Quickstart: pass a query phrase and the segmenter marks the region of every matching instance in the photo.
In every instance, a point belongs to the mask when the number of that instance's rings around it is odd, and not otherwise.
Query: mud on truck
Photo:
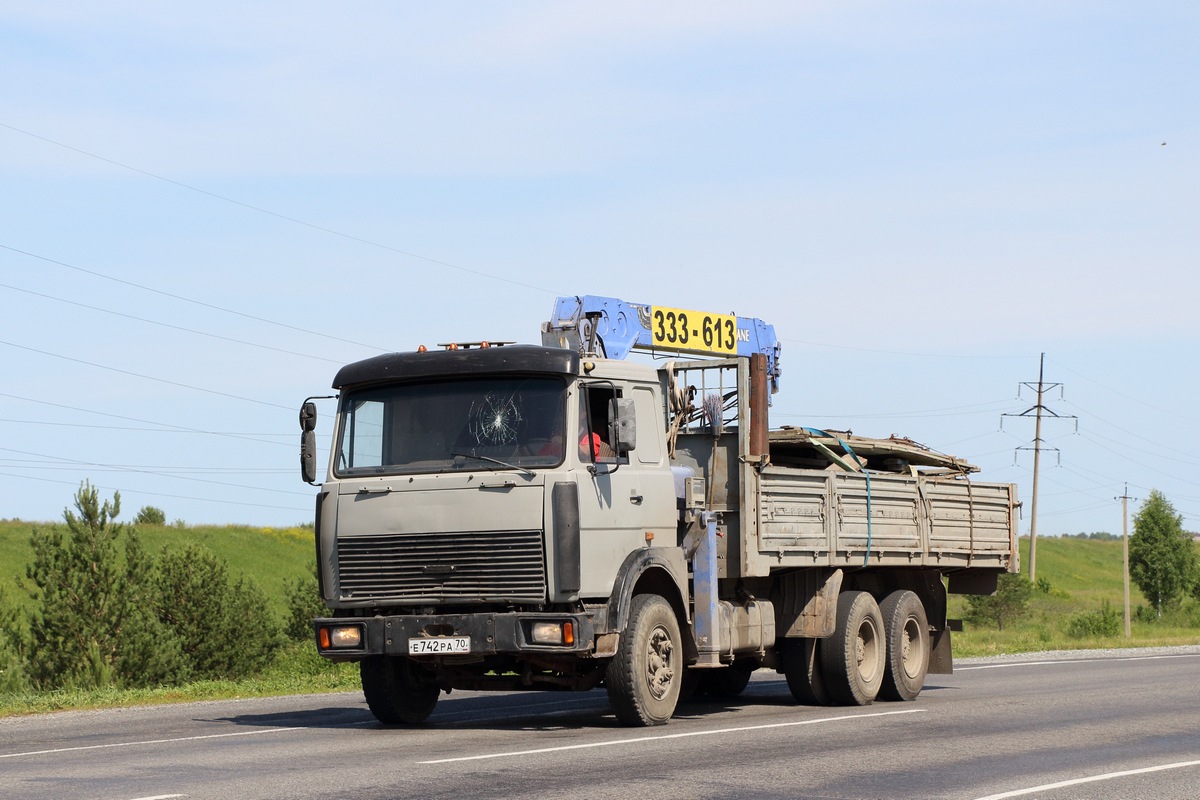
[[[314,621],[317,650],[329,660],[358,662],[366,702],[381,723],[418,724],[429,716],[443,691],[470,690],[587,690],[604,686],[618,721],[632,726],[664,725],[689,694],[738,695],[758,668],[781,672],[798,703],[846,705],[918,698],[928,673],[949,673],[952,665],[946,593],[991,594],[1001,573],[1017,571],[1015,485],[974,481],[975,466],[909,440],[767,424],[770,399],[780,380],[780,348],[771,325],[749,318],[585,296],[558,298],[539,345],[473,343],[376,356],[341,368],[333,382],[338,400],[328,466],[317,484],[314,397],[301,406],[303,479],[316,486],[316,538],[319,590],[330,614]],[[630,360],[633,350],[671,355],[672,360]]]

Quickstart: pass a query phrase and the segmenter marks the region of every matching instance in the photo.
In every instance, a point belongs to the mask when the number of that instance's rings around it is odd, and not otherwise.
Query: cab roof
[[[568,349],[529,345],[508,345],[479,348],[384,354],[346,365],[337,372],[332,385],[337,390],[383,383],[408,381],[431,377],[466,376],[475,373],[533,373],[578,375],[580,359],[578,354]]]

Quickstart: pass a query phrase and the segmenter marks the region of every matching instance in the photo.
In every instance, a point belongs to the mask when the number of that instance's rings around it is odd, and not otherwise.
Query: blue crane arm
[[[778,391],[780,372],[780,345],[772,326],[759,319],[627,302],[614,298],[586,295],[557,298],[552,316],[542,327],[543,345],[568,347],[582,353],[590,350],[607,358],[624,359],[633,351],[690,353],[722,357],[748,357],[759,352],[767,357],[767,379],[773,392]]]

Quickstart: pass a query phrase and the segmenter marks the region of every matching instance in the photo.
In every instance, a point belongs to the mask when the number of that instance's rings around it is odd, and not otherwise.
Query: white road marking
[[[1200,654],[1176,654],[1172,655],[1138,656],[1107,658],[1093,658],[1054,660],[1030,661],[1019,661],[969,666],[954,666],[954,672],[977,670],[1009,668],[1013,667],[1070,664],[1109,662],[1122,661],[1138,661],[1183,658],[1193,658],[1200,657]]]
[[[203,735],[154,740],[145,740],[81,746],[12,753],[0,754],[1,759],[102,749],[194,741],[281,732],[286,731],[301,730],[305,728],[277,728],[218,734]]]
[[[974,799],[977,800],[1003,800],[1055,789],[1137,775],[1175,769],[1200,766],[1200,760],[1180,762],[1131,770],[1120,771],[1093,776],[1069,780],[996,794]]]
[[[520,751],[511,751],[479,755],[416,762],[425,765],[432,765],[524,756],[538,754],[624,745],[638,744],[657,741],[773,729],[834,722],[910,714],[925,713],[923,708],[906,710],[860,714],[730,728],[647,736],[555,747],[542,748]]]
[[[179,798],[184,797],[187,795],[177,794],[171,794],[169,795],[161,795],[141,798],[137,798],[134,800],[170,800],[173,798]]]
[[[0,753],[0,760],[14,758],[143,745],[164,744],[289,731],[309,730],[314,726],[295,726],[278,728],[152,740],[145,740],[7,753]],[[488,709],[486,713],[470,710],[445,712],[433,717],[431,721],[455,724],[450,717],[465,717],[469,723],[474,723],[508,719],[514,716],[514,712],[503,709]],[[601,703],[600,697],[560,700],[526,704],[522,710],[542,706],[585,704],[592,705]],[[361,722],[351,722],[329,727],[346,728],[379,725],[373,719]],[[556,716],[562,714],[574,713],[570,709],[542,716]],[[157,798],[140,798],[137,800],[157,800]],[[178,797],[182,795],[169,795],[163,797]]]

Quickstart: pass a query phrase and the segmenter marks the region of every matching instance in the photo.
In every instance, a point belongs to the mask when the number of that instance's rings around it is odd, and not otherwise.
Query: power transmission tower
[[[1126,639],[1131,638],[1130,589],[1129,556],[1128,543],[1128,501],[1132,499],[1128,494],[1128,484],[1126,483],[1123,495],[1116,498],[1122,501],[1123,529],[1123,560],[1124,610],[1124,626]]]
[[[1002,414],[1001,426],[1003,429],[1003,417],[1011,416],[1022,417],[1035,416],[1035,435],[1032,445],[1020,447],[1016,451],[1032,449],[1034,454],[1032,493],[1030,539],[1030,556],[1029,581],[1036,582],[1036,547],[1040,462],[1040,457],[1042,449],[1049,449],[1059,453],[1058,448],[1045,448],[1041,433],[1043,415],[1061,419],[1075,419],[1077,433],[1078,429],[1078,418],[1074,415],[1061,415],[1044,405],[1043,399],[1046,391],[1058,388],[1061,400],[1063,384],[1059,383],[1046,384],[1044,380],[1044,364],[1045,354],[1041,353],[1038,383],[1024,382],[1019,385],[1018,395],[1022,386],[1036,391],[1037,403],[1019,414]]]

